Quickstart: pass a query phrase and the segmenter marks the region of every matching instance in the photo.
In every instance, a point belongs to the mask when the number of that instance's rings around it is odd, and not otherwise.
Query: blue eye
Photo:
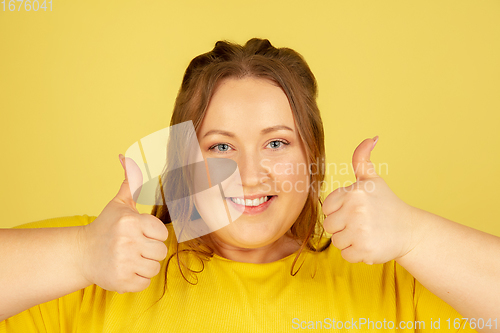
[[[209,148],[209,150],[213,151],[214,150],[221,152],[225,152],[229,151],[230,147],[228,144],[224,143],[218,143],[220,144],[216,144]]]
[[[230,147],[226,144],[218,144],[217,146],[220,151],[227,151],[229,148]]]
[[[221,154],[222,153],[227,153],[233,150],[234,150],[229,144],[225,143],[216,143],[207,150],[217,153]],[[277,140],[272,140],[265,146],[273,150],[280,150],[284,148],[284,146],[289,145],[289,142],[288,142],[284,140],[281,139]]]
[[[280,147],[282,143],[281,141],[274,141],[270,142],[270,144],[271,148],[275,149]]]
[[[282,148],[283,145],[287,145],[290,143],[283,141],[285,140],[274,140],[270,142],[269,142],[268,146],[272,149],[277,149]]]

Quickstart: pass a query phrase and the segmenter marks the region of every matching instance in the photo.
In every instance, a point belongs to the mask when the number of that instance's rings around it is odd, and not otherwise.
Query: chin
[[[255,226],[235,227],[234,228],[234,224],[226,227],[217,232],[217,236],[222,239],[225,243],[229,243],[234,246],[245,248],[257,248],[265,246],[271,244],[282,236],[280,233],[274,230],[272,231],[267,228],[264,230]]]

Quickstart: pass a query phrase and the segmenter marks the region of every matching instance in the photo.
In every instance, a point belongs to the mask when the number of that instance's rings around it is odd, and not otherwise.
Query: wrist
[[[402,255],[394,260],[403,267],[411,263],[418,254],[420,248],[425,239],[425,235],[428,234],[429,225],[428,224],[424,214],[426,212],[418,208],[409,205],[409,219],[408,223],[410,232],[409,231],[408,244],[405,250]]]
[[[88,273],[88,265],[86,261],[86,257],[88,256],[88,232],[87,227],[89,227],[85,225],[76,227],[75,243],[73,254],[73,263],[76,269],[79,279],[85,287],[94,284],[93,280]]]

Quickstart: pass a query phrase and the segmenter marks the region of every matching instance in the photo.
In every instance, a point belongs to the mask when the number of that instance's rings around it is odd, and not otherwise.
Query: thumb
[[[125,178],[115,198],[137,211],[136,207],[136,203],[140,193],[142,187],[143,181],[142,173],[139,167],[132,158],[127,158],[120,154],[119,157],[121,163],[124,170]]]
[[[373,164],[370,160],[371,151],[375,146],[378,140],[378,136],[376,136],[372,139],[366,139],[358,145],[353,154],[352,161],[354,172],[356,177],[356,181],[370,179],[378,177]]]

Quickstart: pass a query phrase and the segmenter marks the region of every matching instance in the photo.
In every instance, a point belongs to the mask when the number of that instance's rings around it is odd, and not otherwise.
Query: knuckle
[[[121,286],[122,286],[123,289],[123,286],[127,285],[129,279],[127,278],[125,274],[117,274],[116,279],[116,283]]]
[[[119,222],[122,223],[133,223],[137,221],[137,215],[133,214],[132,213],[127,211],[128,212],[123,212],[119,219]]]
[[[130,259],[130,253],[134,247],[135,247],[136,243],[132,238],[125,236],[118,236],[114,241],[112,246],[113,252],[113,256],[117,262],[122,262],[131,260]]]
[[[374,230],[372,229],[374,229],[372,224],[368,222],[364,222],[359,225],[359,231],[361,232],[362,238],[365,242],[366,244],[370,244],[372,243]]]
[[[365,257],[372,257],[374,253],[373,241],[367,240],[363,242],[362,243],[359,247],[360,247],[360,251],[364,254]]]
[[[112,247],[114,250],[115,257],[120,257],[121,252],[120,251],[119,249],[123,246],[125,245],[126,247],[130,241],[131,240],[127,237],[122,235],[117,235],[112,241]]]
[[[336,191],[338,191],[340,194],[340,192],[345,193],[349,192],[351,187],[352,187],[352,184],[347,186],[337,188]]]
[[[353,196],[354,195],[355,197],[359,186],[356,182],[348,186],[341,188],[338,189],[341,190],[342,190],[346,197],[347,198],[349,198]]]
[[[357,231],[360,239],[364,239],[365,236],[368,231],[369,233],[369,228],[366,223],[358,223],[356,226]]]
[[[128,231],[132,228],[134,228],[137,226],[138,220],[137,216],[127,212],[120,216],[119,220],[117,222],[117,228],[121,231]]]
[[[357,183],[357,185],[352,188],[350,192],[350,195],[355,197],[356,199],[357,200],[364,199],[366,195],[366,193],[363,186],[359,186],[361,185]]]
[[[357,215],[365,215],[367,213],[367,209],[366,205],[358,203],[352,206],[352,213],[356,214]]]

